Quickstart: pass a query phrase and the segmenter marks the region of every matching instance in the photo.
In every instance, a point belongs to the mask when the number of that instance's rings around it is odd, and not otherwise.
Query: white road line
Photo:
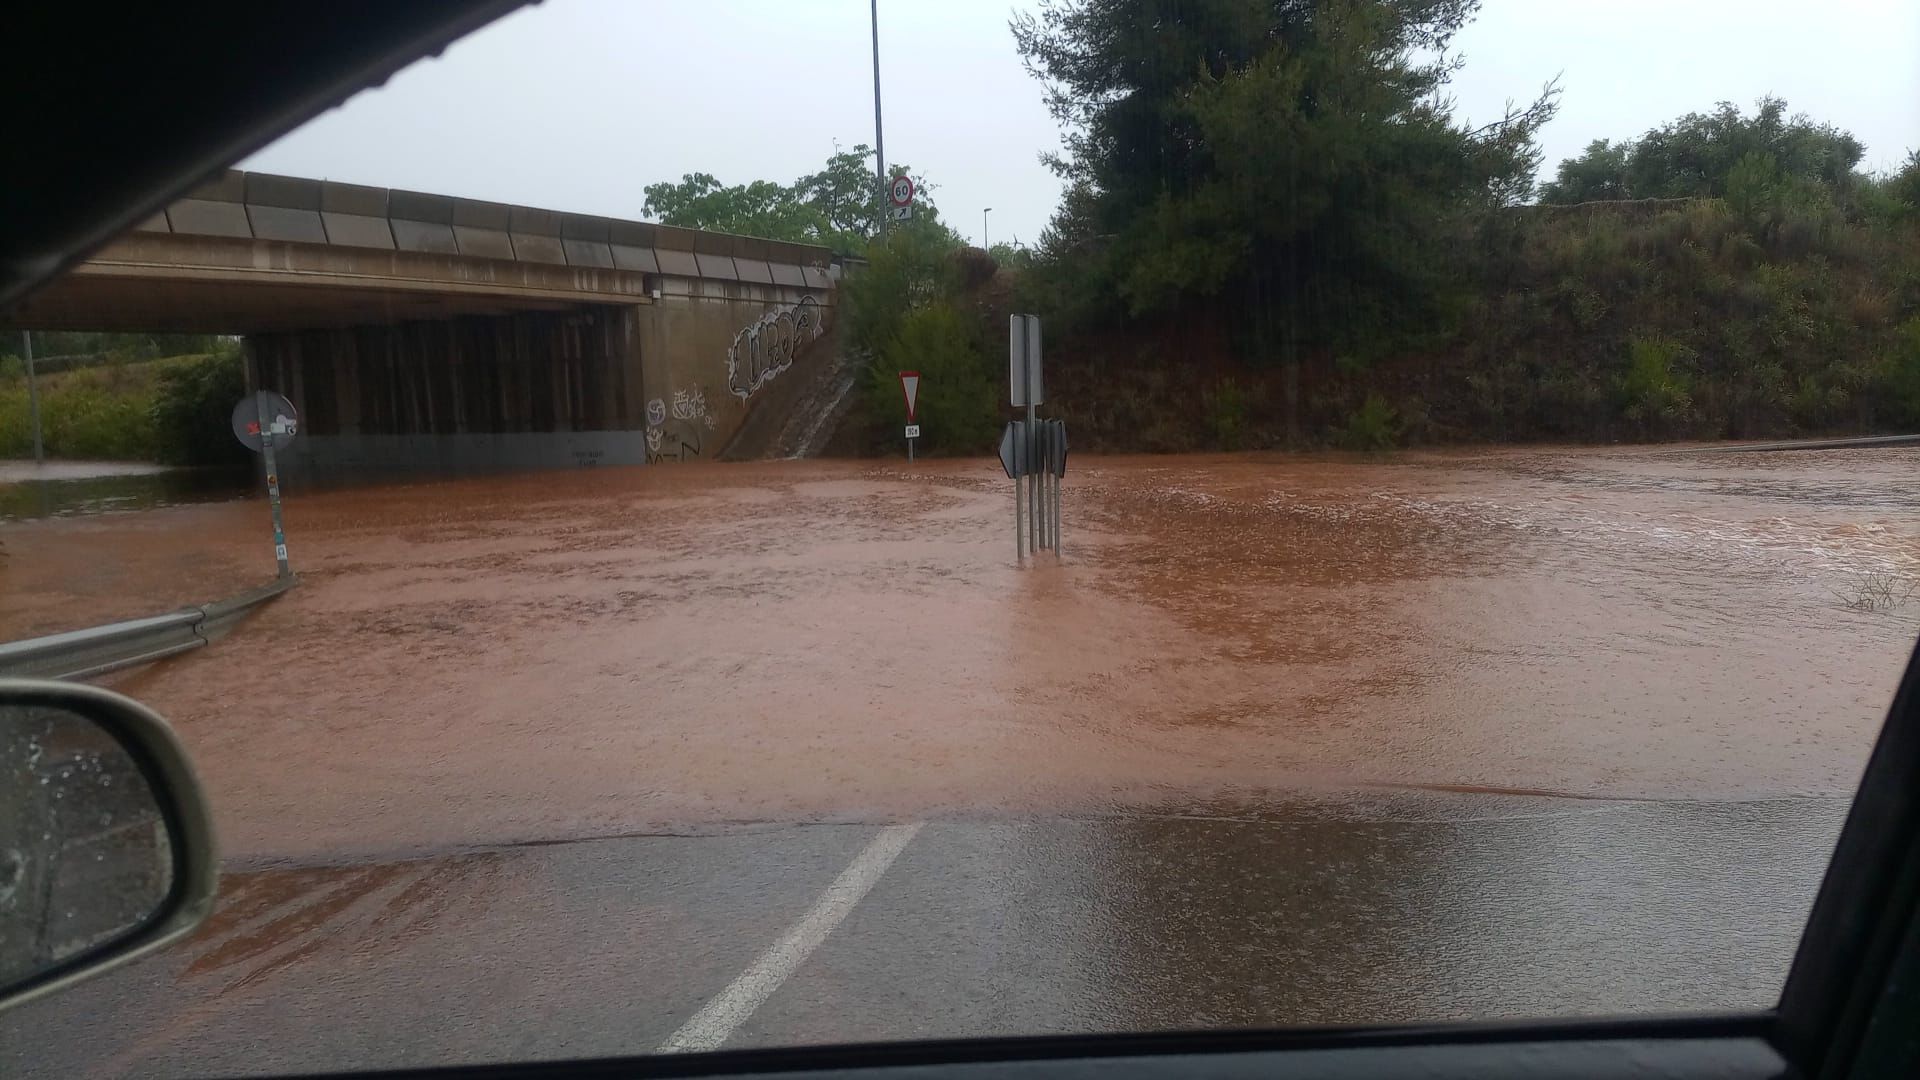
[[[922,822],[885,826],[832,883],[810,910],[727,987],[658,1047],[660,1053],[708,1051],[719,1048],[739,1025],[746,1021],[855,907],[922,827]]]

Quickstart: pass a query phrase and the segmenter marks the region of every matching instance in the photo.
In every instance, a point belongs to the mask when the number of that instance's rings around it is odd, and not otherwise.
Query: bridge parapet
[[[626,271],[686,278],[827,290],[833,288],[829,248],[398,189],[231,170],[199,187],[138,226],[136,231],[316,244]]]

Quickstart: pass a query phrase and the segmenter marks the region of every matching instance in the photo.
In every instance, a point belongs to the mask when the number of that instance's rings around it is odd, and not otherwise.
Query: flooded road
[[[1920,623],[1920,602],[1867,611],[1920,576],[1919,450],[1707,455],[1630,449],[1336,457],[1078,458],[1064,488],[1064,559],[1015,565],[1010,484],[990,462],[785,463],[542,474],[288,495],[288,542],[304,583],[215,647],[119,678],[177,723],[208,785],[230,870],[224,910],[194,944],[0,1021],[0,1058],[43,1071],[247,1072],[267,1039],[304,1064],[364,1065],[653,1049],[730,982],[888,822],[929,822],[825,945],[728,1043],[1762,1006],[1774,995],[1842,813]],[[24,636],[216,598],[272,575],[263,505],[250,500],[1,525],[0,636]],[[71,1053],[23,1043],[26,1030],[84,1031],[81,1014],[129,1016],[128,1035]],[[432,1031],[429,1006],[470,1039]]]

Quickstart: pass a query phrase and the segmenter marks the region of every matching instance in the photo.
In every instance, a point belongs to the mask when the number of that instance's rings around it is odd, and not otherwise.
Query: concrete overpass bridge
[[[794,367],[826,361],[838,280],[827,248],[407,191],[231,170],[179,200],[9,312],[5,325],[29,329],[217,332],[244,336],[251,383],[285,392],[303,412],[303,437],[283,460],[289,473],[350,468],[474,468],[675,461],[718,455],[771,384]]]

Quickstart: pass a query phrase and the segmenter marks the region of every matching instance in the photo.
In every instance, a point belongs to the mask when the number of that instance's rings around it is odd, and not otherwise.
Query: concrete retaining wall
[[[714,458],[739,429],[767,386],[789,373],[793,362],[815,343],[833,321],[833,291],[792,285],[661,276],[659,298],[637,313],[642,356],[646,356],[647,436],[651,461],[685,461]]]

